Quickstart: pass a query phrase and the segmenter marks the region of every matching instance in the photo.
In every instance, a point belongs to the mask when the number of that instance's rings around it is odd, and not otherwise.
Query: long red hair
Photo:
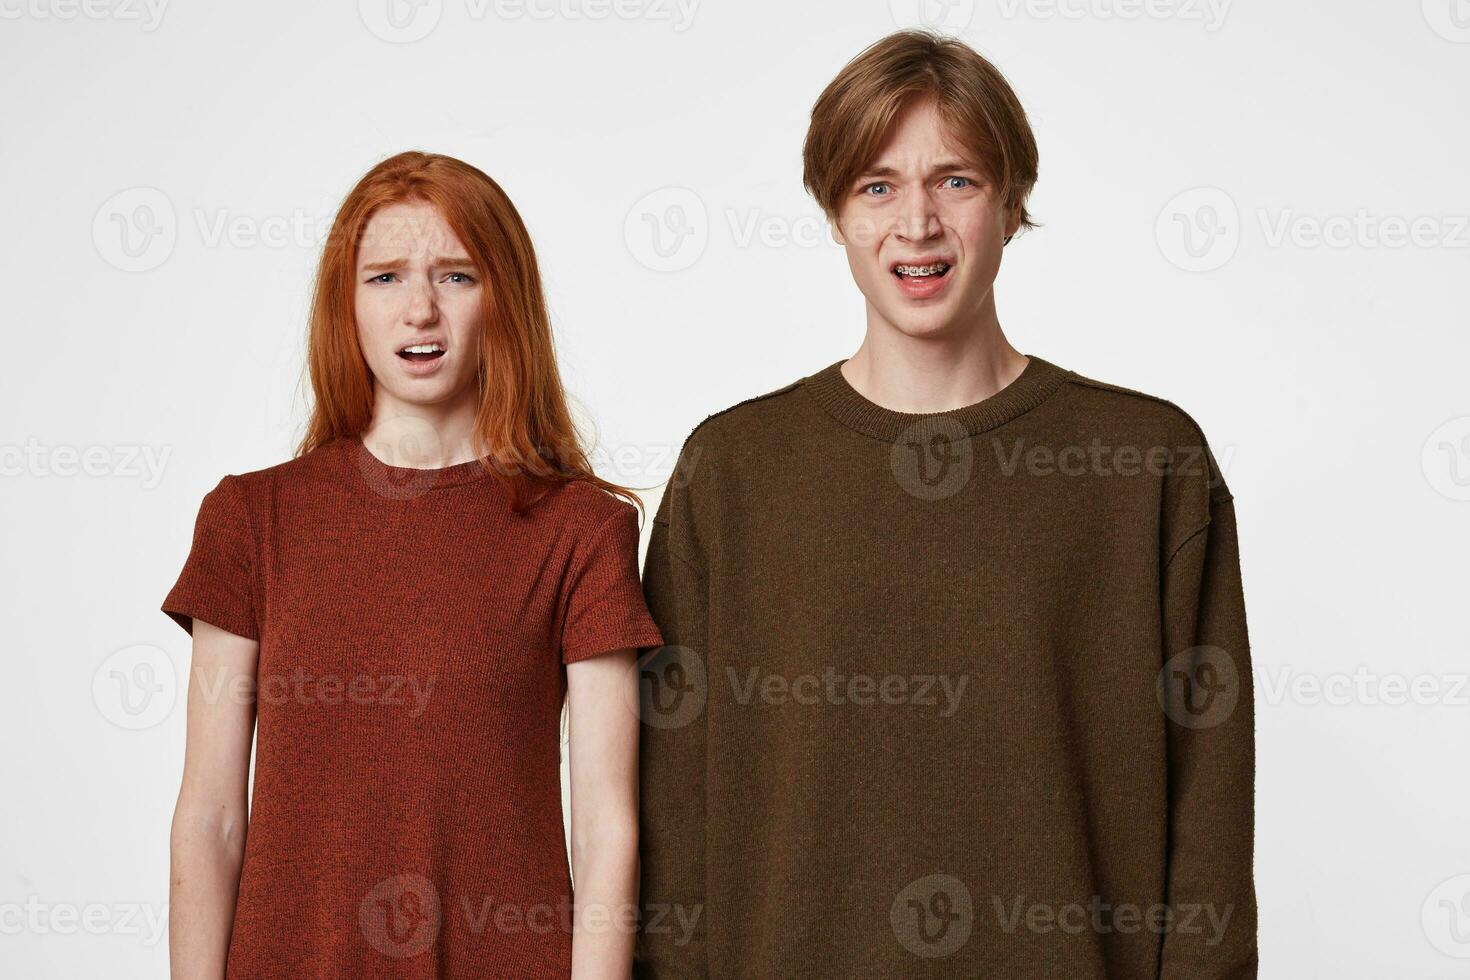
[[[373,379],[358,342],[354,302],[358,248],[369,220],[379,208],[394,203],[425,202],[437,208],[466,249],[488,289],[478,333],[480,401],[473,429],[481,461],[507,489],[516,510],[524,510],[558,483],[582,479],[643,507],[634,491],[596,476],[570,415],[557,364],[542,282],[531,238],[519,214],[501,187],[481,170],[449,156],[409,150],[385,160],[368,172],[347,195],[335,218],[318,268],[309,327],[307,363],[314,404],[297,456],[344,436],[359,436],[372,422]]]

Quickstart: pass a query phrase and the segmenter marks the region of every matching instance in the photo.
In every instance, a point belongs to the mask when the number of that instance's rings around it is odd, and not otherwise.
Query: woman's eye
[[[383,273],[373,277],[368,281],[371,283],[384,283],[396,277],[396,274],[389,272],[391,273]]]
[[[448,274],[446,278],[454,282],[467,284],[475,281],[469,274],[458,272]]]

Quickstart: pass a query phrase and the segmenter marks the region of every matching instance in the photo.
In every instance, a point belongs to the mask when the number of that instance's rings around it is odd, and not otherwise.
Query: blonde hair
[[[1037,179],[1038,157],[1035,140],[1023,108],[1008,82],[995,66],[962,41],[929,31],[904,30],[886,36],[857,55],[831,81],[814,104],[803,150],[804,184],[830,219],[835,220],[850,186],[878,154],[897,116],[912,102],[932,99],[952,138],[972,157],[970,161],[991,181],[1008,214],[1019,214],[1021,228],[1037,227],[1024,203]]]

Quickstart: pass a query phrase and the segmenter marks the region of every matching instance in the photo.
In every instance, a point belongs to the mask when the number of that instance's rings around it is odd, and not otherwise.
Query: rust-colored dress
[[[588,483],[564,484],[519,516],[497,481],[475,461],[428,471],[379,462],[356,437],[345,437],[276,467],[224,478],[201,502],[190,555],[161,608],[190,632],[195,617],[260,643],[257,679],[258,728],[251,814],[228,962],[228,977],[355,978],[383,977],[566,978],[571,970],[570,887],[560,795],[559,746],[567,663],[618,649],[659,646],[663,641],[644,604],[637,571],[637,509]]]

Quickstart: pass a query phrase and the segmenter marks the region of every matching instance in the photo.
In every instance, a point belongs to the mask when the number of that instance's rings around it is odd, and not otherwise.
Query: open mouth
[[[407,360],[417,362],[431,361],[443,356],[445,349],[441,344],[436,342],[423,344],[410,345],[398,350],[396,355]]]
[[[905,264],[895,264],[891,269],[892,274],[901,280],[907,282],[931,282],[943,279],[952,268],[951,264],[943,261],[933,261],[923,265]]]

